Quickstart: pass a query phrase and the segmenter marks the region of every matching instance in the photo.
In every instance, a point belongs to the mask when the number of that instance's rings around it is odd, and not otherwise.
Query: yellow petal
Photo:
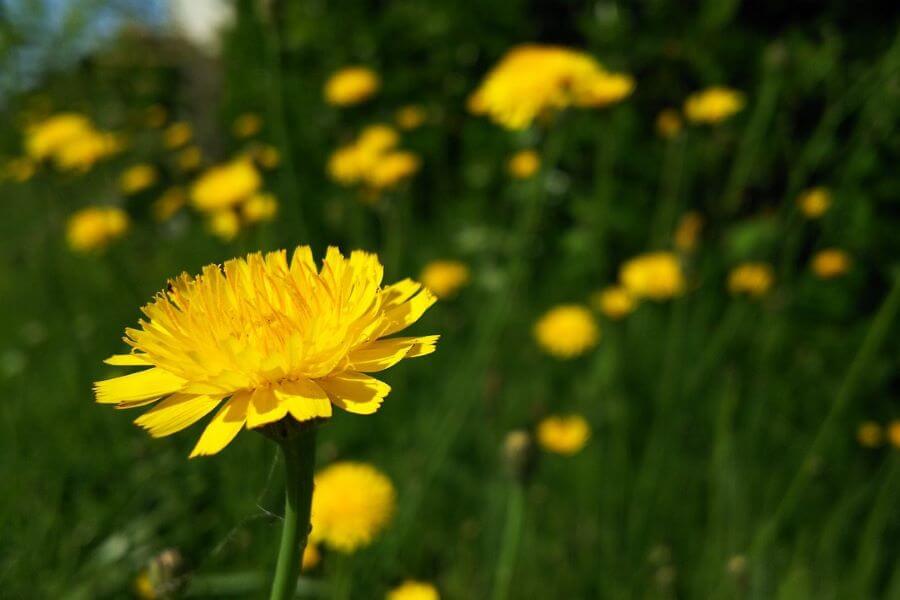
[[[148,366],[152,364],[143,356],[139,354],[120,354],[118,355],[113,355],[103,361],[104,363],[115,366]]]
[[[340,374],[317,380],[317,382],[328,394],[333,403],[349,412],[359,414],[371,414],[377,411],[386,395],[390,392],[390,385],[365,374],[351,371],[345,371]]]
[[[417,321],[428,308],[436,302],[437,298],[429,289],[421,289],[423,290],[408,301],[386,311],[385,318],[388,323],[385,329],[381,333],[382,336],[390,335],[407,327]]]
[[[258,388],[252,394],[247,415],[247,427],[253,429],[271,423],[278,421],[285,417],[287,413],[287,407],[276,396],[270,388]]]
[[[422,288],[422,284],[411,279],[407,278],[385,287],[382,292],[382,304],[384,308],[388,308],[399,305],[406,301]]]
[[[160,397],[179,391],[184,384],[183,379],[167,371],[157,368],[152,368],[139,372],[94,383],[94,389],[97,403],[126,403]]]
[[[413,358],[427,355],[436,351],[436,344],[440,337],[439,335],[432,335],[413,338],[408,339],[415,341],[407,354],[407,358]]]
[[[296,381],[286,382],[274,389],[275,395],[297,421],[305,421],[317,418],[327,418],[332,416],[331,402],[325,391],[313,381],[306,379]]]
[[[164,437],[188,427],[203,417],[215,408],[221,400],[221,396],[215,397],[184,394],[173,394],[135,420],[135,424],[147,430],[154,437]]]
[[[348,357],[348,369],[363,372],[376,372],[389,368],[404,358],[420,356],[434,352],[435,344],[439,336],[424,336],[422,337],[402,337],[377,340],[360,347],[351,352]]]
[[[248,406],[251,392],[243,391],[235,394],[216,414],[207,426],[191,453],[190,458],[215,454],[228,445],[242,428],[246,420]]]

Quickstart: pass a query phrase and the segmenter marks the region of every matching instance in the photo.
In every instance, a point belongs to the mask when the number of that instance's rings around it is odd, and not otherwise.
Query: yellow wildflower
[[[190,142],[193,136],[193,131],[191,125],[185,122],[176,122],[167,127],[163,134],[165,146],[170,149],[176,149],[185,145]]]
[[[279,150],[274,146],[270,144],[255,144],[251,149],[251,154],[258,165],[264,169],[269,170],[276,168],[280,164],[281,158]]]
[[[703,227],[703,217],[697,212],[691,211],[684,214],[680,220],[675,231],[674,240],[675,247],[679,250],[686,253],[694,250],[697,245],[700,233]]]
[[[393,516],[396,502],[396,494],[391,480],[371,465],[354,462],[337,462],[316,473],[311,512],[312,529],[309,538],[315,543],[322,543],[334,550],[348,554],[370,544],[385,527]]]
[[[621,286],[610,286],[593,295],[592,301],[594,306],[610,319],[619,320],[632,313],[636,306],[635,300],[628,291],[628,290]]]
[[[311,542],[308,542],[304,550],[301,560],[301,570],[305,572],[315,569],[321,561],[321,553],[317,545]]]
[[[684,292],[685,282],[680,262],[677,256],[669,252],[654,252],[641,255],[626,262],[620,269],[619,277],[622,285],[636,298],[649,298],[655,300],[661,300],[671,298],[679,295]]]
[[[199,210],[205,212],[216,212],[239,204],[257,192],[262,183],[259,173],[250,161],[246,159],[240,158],[227,163],[212,167],[205,171],[193,184],[191,188],[191,199],[194,206]]]
[[[534,328],[534,335],[541,348],[555,357],[566,359],[578,356],[595,346],[599,339],[600,333],[599,329],[590,310],[580,305],[569,304],[556,306],[544,314],[537,322]]]
[[[142,163],[130,167],[121,174],[119,181],[120,190],[127,195],[135,194],[148,188],[154,184],[159,176],[157,170],[153,165]]]
[[[823,279],[830,279],[838,277],[848,272],[851,264],[851,259],[847,253],[839,249],[830,248],[818,252],[813,257],[811,265],[814,272],[817,276]]]
[[[358,104],[372,97],[378,90],[380,86],[380,80],[377,74],[370,69],[363,67],[347,67],[333,74],[326,83],[324,91],[325,98],[328,103],[335,106],[346,106]]]
[[[254,223],[272,220],[278,212],[278,203],[276,199],[272,194],[266,193],[257,193],[246,200],[241,206],[241,213],[245,221],[250,223]]]
[[[240,220],[235,212],[229,208],[225,208],[211,213],[208,218],[207,225],[210,232],[216,237],[226,242],[234,239],[240,230]]]
[[[436,588],[431,584],[426,582],[410,580],[406,580],[400,585],[389,591],[385,600],[440,600],[440,596]]]
[[[173,216],[186,204],[187,196],[184,190],[180,187],[171,187],[164,192],[160,197],[155,200],[151,208],[154,219],[159,222],[163,222],[168,220]]]
[[[188,172],[196,170],[201,166],[203,159],[203,155],[201,149],[197,146],[189,146],[178,153],[176,161],[179,169],[184,172]]]
[[[608,73],[589,55],[569,48],[532,44],[526,44],[511,49],[489,73],[468,101],[470,111],[488,116],[497,123],[510,129],[521,129],[527,127],[540,115],[565,109],[571,106],[584,107],[598,107],[620,100],[631,93],[635,83],[629,76]]]
[[[298,422],[330,418],[333,405],[355,414],[374,414],[392,388],[369,374],[387,369],[404,359],[433,353],[438,336],[387,338],[416,322],[435,301],[434,295],[410,278],[382,288],[383,268],[377,256],[356,250],[346,259],[337,248],[329,247],[321,269],[317,269],[309,246],[300,246],[289,261],[286,252],[257,253],[204,268],[196,278],[183,273],[142,309],[146,317],[137,328],[125,330],[131,353],[110,357],[107,364],[148,368],[138,372],[95,383],[96,401],[126,409],[162,400],[134,422],[158,438],[187,428],[221,404],[190,456],[210,455],[221,451],[243,428],[256,429],[286,418]],[[341,527],[351,527],[355,521],[342,518],[338,508],[317,510],[313,499],[313,534],[335,546]],[[364,504],[373,504],[372,488],[352,486],[336,495],[357,494]],[[333,498],[323,480],[315,496]]]
[[[58,152],[63,147],[72,141],[93,131],[93,126],[88,118],[78,113],[59,113],[31,126],[26,130],[25,139],[25,148],[28,156],[39,161],[49,158]]]
[[[340,148],[332,154],[328,164],[328,171],[331,178],[343,185],[365,184],[370,188],[376,190],[392,187],[416,173],[420,166],[420,159],[413,153],[394,150],[399,140],[397,133],[392,127],[378,124],[367,127],[354,142]]]
[[[714,124],[725,120],[743,109],[745,102],[743,94],[734,90],[723,87],[711,87],[689,96],[685,103],[684,112],[688,120],[695,123]]]
[[[146,570],[142,570],[136,578],[133,583],[134,592],[137,597],[142,600],[156,600],[157,596],[156,590],[151,581],[148,573]]]
[[[33,160],[27,157],[18,157],[7,162],[4,169],[4,173],[7,178],[18,183],[22,183],[32,178],[36,170],[36,166]]]
[[[416,129],[426,122],[427,114],[425,109],[419,105],[411,104],[402,107],[395,112],[395,122],[400,129],[407,131]]]
[[[755,297],[760,297],[766,294],[772,286],[774,279],[774,274],[771,266],[765,263],[755,262],[745,262],[733,268],[729,275],[728,282],[728,289],[733,294],[745,294]]]
[[[378,190],[390,188],[409,178],[419,170],[421,162],[418,156],[410,152],[402,151],[397,151],[381,155],[372,167],[365,175],[364,180],[371,188]]]
[[[57,167],[62,170],[68,170],[85,171],[89,169],[98,161],[120,151],[124,144],[120,138],[113,134],[91,130],[71,140],[57,149],[54,155],[54,160]]]
[[[883,443],[884,437],[884,433],[881,425],[873,421],[866,421],[859,425],[857,432],[857,440],[860,445],[867,448],[874,448],[879,446]]]
[[[66,237],[69,247],[78,252],[85,252],[98,251],[105,248],[112,242],[122,237],[129,227],[128,215],[122,209],[115,207],[88,207],[78,211],[70,217],[67,223]]]
[[[797,199],[798,204],[804,216],[810,219],[815,219],[821,217],[829,209],[831,202],[831,195],[828,189],[824,187],[814,187],[803,192]]]
[[[535,150],[528,150],[522,150],[513,155],[509,160],[507,164],[507,170],[514,178],[521,179],[528,179],[540,169],[541,163],[540,155]]]
[[[235,119],[232,126],[232,132],[236,138],[248,138],[257,134],[262,128],[262,120],[259,115],[252,113],[244,113]]]
[[[437,260],[428,263],[421,272],[420,277],[421,282],[439,298],[443,299],[454,296],[460,288],[468,283],[470,275],[468,266],[464,262],[453,260]]]
[[[887,436],[889,441],[892,446],[896,448],[900,448],[900,420],[892,420],[889,424],[887,430],[888,435]]]
[[[659,135],[666,139],[671,139],[677,136],[680,132],[683,126],[682,120],[680,114],[676,109],[670,108],[666,108],[657,115],[656,122],[656,130]]]
[[[591,434],[591,428],[585,418],[580,415],[575,414],[571,415],[559,415],[546,417],[539,424],[537,428],[537,439],[542,448],[548,451],[564,455],[573,455],[581,451],[586,444]]]

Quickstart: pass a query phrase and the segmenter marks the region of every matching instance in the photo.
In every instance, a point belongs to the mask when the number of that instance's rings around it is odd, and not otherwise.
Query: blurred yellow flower
[[[838,277],[848,272],[851,264],[851,260],[848,254],[844,251],[839,249],[830,248],[818,252],[813,256],[811,266],[814,273],[819,277],[823,279],[829,279]]]
[[[78,138],[94,131],[93,126],[88,118],[78,113],[59,113],[26,128],[25,137],[25,148],[28,155],[36,160],[43,160],[49,158],[55,154],[65,145]]]
[[[337,462],[316,473],[311,512],[312,529],[309,538],[315,543],[321,543],[336,551],[348,554],[370,544],[389,522],[395,510],[396,494],[390,479],[371,465],[354,462]]]
[[[618,320],[623,318],[632,312],[636,306],[636,302],[627,289],[621,286],[610,286],[594,294],[592,298],[592,304],[606,316],[613,320]]]
[[[301,560],[301,570],[305,572],[315,569],[321,561],[321,553],[316,544],[309,542],[305,548]]]
[[[772,268],[769,264],[757,262],[745,262],[733,268],[729,275],[728,282],[728,289],[733,294],[746,294],[755,297],[760,297],[766,294],[772,286],[774,281],[774,274]]]
[[[268,193],[256,193],[241,204],[241,213],[245,221],[249,223],[254,223],[266,221],[271,221],[277,213],[278,209],[278,202],[272,194]]]
[[[509,129],[521,129],[529,126],[537,117],[573,106],[580,107],[599,107],[618,101],[629,95],[635,84],[630,76],[605,72],[599,63],[587,54],[564,47],[533,44],[526,44],[512,48],[487,75],[481,85],[470,97],[467,104],[470,111],[476,114],[489,116],[493,121]]]
[[[675,247],[679,250],[686,253],[692,251],[696,248],[703,225],[703,217],[697,212],[691,211],[684,214],[680,220],[675,231],[674,240]]]
[[[257,192],[262,184],[261,176],[250,160],[239,158],[230,162],[209,168],[196,179],[191,187],[191,196],[192,204],[199,210],[205,212],[217,212],[236,205],[242,202]]]
[[[254,144],[251,149],[251,154],[258,165],[264,169],[269,170],[276,168],[280,164],[281,158],[280,152],[274,145],[261,143],[259,144]]]
[[[828,189],[824,187],[814,187],[803,192],[797,199],[798,204],[802,212],[807,218],[814,219],[821,217],[829,208],[831,204],[831,195]]]
[[[389,591],[385,600],[440,600],[440,595],[436,588],[431,584],[426,582],[410,580],[406,580],[400,585]]]
[[[127,195],[135,194],[148,188],[154,184],[158,177],[157,169],[152,165],[146,163],[142,163],[131,166],[122,173],[119,179],[119,187],[122,192]]]
[[[541,447],[550,452],[565,455],[574,455],[583,449],[591,435],[591,428],[585,418],[580,415],[575,414],[571,415],[558,415],[546,417],[537,426],[537,440]]]
[[[900,448],[900,420],[892,420],[889,424],[887,428],[888,435],[887,436],[890,443],[894,448]]]
[[[390,188],[409,178],[419,170],[421,162],[418,156],[413,153],[405,151],[396,151],[382,154],[364,177],[366,184],[373,188],[378,190]]]
[[[554,307],[544,314],[537,322],[534,328],[534,336],[540,347],[550,354],[558,358],[568,359],[581,355],[597,344],[600,336],[599,328],[590,310],[580,305],[568,304]]]
[[[421,105],[411,104],[402,107],[397,110],[395,114],[395,122],[400,129],[406,131],[413,130],[424,124],[427,118],[427,114],[425,110]]]
[[[154,587],[146,570],[142,570],[135,579],[133,583],[133,589],[136,596],[141,600],[156,600],[158,596]]]
[[[528,179],[540,169],[541,163],[540,155],[536,151],[528,149],[529,150],[522,150],[514,154],[509,160],[507,164],[507,170],[514,178],[521,179]]]
[[[190,124],[182,121],[174,123],[167,127],[163,133],[164,143],[167,148],[172,149],[180,148],[190,142],[193,136],[193,130]]]
[[[36,166],[33,160],[27,157],[18,157],[8,161],[4,167],[4,174],[7,179],[20,183],[27,181],[32,178],[36,171]]]
[[[56,150],[54,158],[55,163],[60,170],[69,171],[87,171],[98,161],[119,152],[124,145],[121,139],[113,134],[91,130],[71,140]]]
[[[163,222],[168,220],[178,212],[187,202],[187,196],[184,190],[180,187],[175,186],[165,190],[161,196],[155,200],[151,208],[154,219],[159,222]]]
[[[145,122],[148,127],[156,129],[162,127],[166,122],[168,114],[165,108],[162,105],[157,104],[147,107],[144,117]]]
[[[389,126],[378,124],[365,128],[354,142],[340,148],[332,154],[328,164],[328,171],[331,178],[343,185],[352,185],[361,183],[375,190],[392,187],[416,173],[420,166],[420,159],[413,153],[394,150],[399,140],[397,132]]]
[[[212,455],[224,448],[243,428],[256,429],[287,418],[300,422],[331,417],[332,404],[354,414],[373,414],[392,388],[368,374],[384,370],[405,359],[433,353],[438,336],[387,338],[415,323],[437,299],[420,284],[409,279],[382,287],[383,268],[376,255],[355,250],[347,259],[335,246],[328,249],[321,269],[317,269],[310,247],[299,246],[289,261],[286,251],[259,253],[206,266],[196,278],[182,273],[142,309],[146,319],[125,331],[132,353],[112,356],[105,362],[117,366],[148,367],[138,372],[94,383],[96,402],[128,409],[162,400],[134,422],[158,438],[187,428],[221,405],[201,436],[190,456]],[[314,542],[324,538],[330,545],[346,547],[365,538],[365,532],[352,533],[361,518],[341,512],[348,504],[339,500],[355,493],[357,501],[373,510],[377,492],[367,486],[377,479],[348,478],[364,487],[336,490],[322,479],[313,499]]]
[[[115,207],[103,207],[97,206],[82,209],[73,214],[67,222],[66,236],[69,247],[78,252],[87,252],[103,250],[112,242],[122,237],[126,232],[129,226],[129,217],[122,209]]]
[[[857,440],[860,445],[867,448],[874,448],[880,446],[884,440],[884,433],[881,425],[873,421],[866,421],[859,425],[857,432]]]
[[[194,171],[201,166],[203,159],[202,150],[197,146],[190,146],[180,151],[177,155],[176,160],[179,170],[186,172]]]
[[[725,120],[743,109],[745,102],[743,94],[730,88],[720,87],[710,87],[688,96],[684,106],[684,112],[687,119],[695,123],[715,124]]]
[[[670,108],[665,108],[657,115],[656,122],[656,130],[659,135],[666,139],[671,139],[677,136],[680,132],[683,126],[682,120],[680,114],[676,109]]]
[[[326,82],[324,92],[325,99],[330,104],[336,106],[346,106],[358,104],[372,97],[378,90],[380,86],[380,79],[374,71],[365,67],[347,67],[333,74]]]
[[[675,254],[668,252],[651,252],[631,259],[621,266],[619,276],[621,284],[636,298],[649,298],[655,300],[662,300],[674,297],[683,293],[685,286],[684,276],[679,259]]]
[[[209,214],[207,223],[209,231],[216,237],[224,241],[230,241],[235,238],[240,230],[240,220],[235,212],[229,208],[224,208]]]
[[[420,281],[439,298],[443,299],[454,296],[469,280],[470,274],[468,266],[464,262],[453,260],[438,260],[427,263],[420,274]]]
[[[256,135],[262,128],[262,120],[259,115],[252,113],[244,113],[236,118],[232,125],[232,132],[236,138],[247,138]]]

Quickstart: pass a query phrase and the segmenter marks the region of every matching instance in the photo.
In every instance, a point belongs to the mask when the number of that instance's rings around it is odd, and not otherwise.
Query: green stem
[[[315,428],[304,428],[291,438],[279,441],[285,464],[285,479],[286,497],[284,519],[281,542],[270,596],[270,600],[284,600],[293,598],[296,590],[302,554],[306,546],[310,529],[310,515],[313,487],[313,475],[315,459],[315,446],[316,432]]]
[[[520,482],[512,482],[507,502],[506,519],[504,527],[502,542],[496,568],[493,600],[507,600],[521,537],[524,512],[525,496],[524,489]]]
[[[752,556],[758,556],[776,536],[783,520],[794,510],[799,502],[801,494],[810,482],[814,472],[810,467],[822,452],[834,426],[839,420],[854,395],[865,372],[888,333],[900,306],[900,270],[893,270],[893,286],[872,321],[863,342],[849,368],[829,410],[779,504],[773,514],[759,531],[752,545]]]

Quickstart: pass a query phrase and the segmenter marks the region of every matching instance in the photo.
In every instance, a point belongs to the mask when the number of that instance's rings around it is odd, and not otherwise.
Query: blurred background
[[[320,432],[319,466],[347,460],[373,464],[397,489],[393,517],[371,544],[348,555],[325,548],[304,570],[298,593],[306,597],[379,598],[406,579],[428,581],[446,598],[900,598],[900,400],[898,307],[900,303],[900,60],[899,11],[876,2],[539,1],[0,0],[0,477],[0,596],[9,598],[264,597],[280,530],[282,484],[273,445],[247,432],[216,457],[187,460],[200,426],[156,441],[130,422],[138,415],[95,405],[91,382],[122,373],[101,360],[126,348],[120,338],[168,278],[251,252],[311,245],[319,258],[329,244],[378,252],[389,282],[419,277],[442,298],[414,329],[443,335],[435,355],[395,367],[385,378],[394,390],[377,415],[337,414]],[[511,129],[485,115],[474,93],[509,51],[528,42],[568,47],[630,83],[608,102],[542,111],[526,127]],[[382,135],[390,140],[370,172],[361,169],[367,141]]]

